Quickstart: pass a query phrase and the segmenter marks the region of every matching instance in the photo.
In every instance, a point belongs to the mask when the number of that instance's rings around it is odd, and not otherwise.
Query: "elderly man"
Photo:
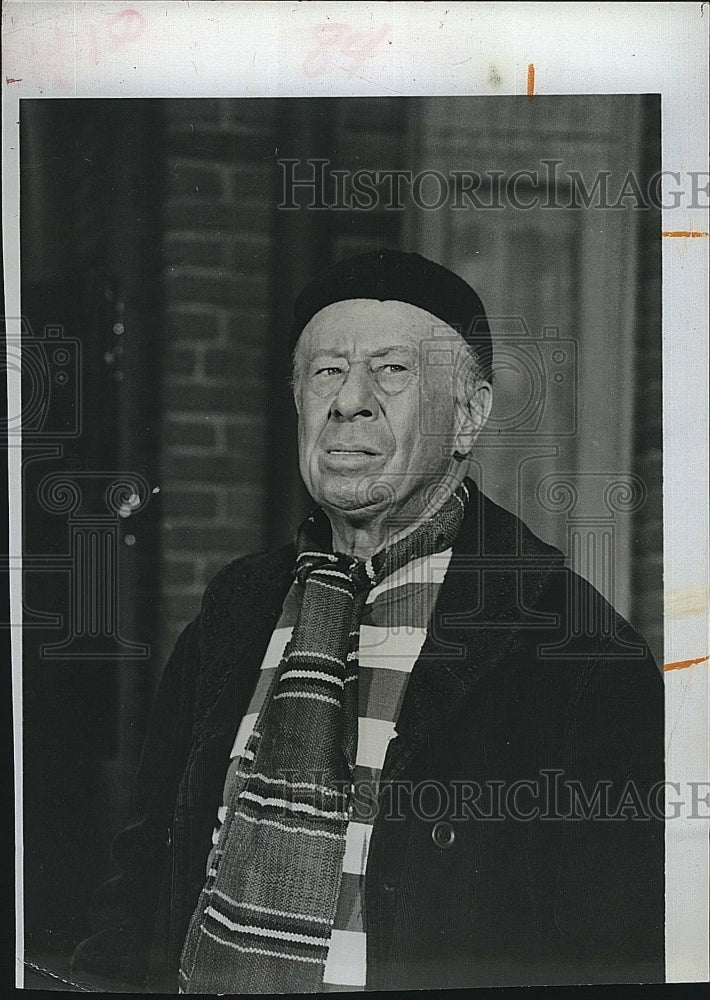
[[[417,255],[379,250],[339,263],[305,290],[295,304],[293,392],[298,415],[300,473],[316,505],[291,547],[234,561],[211,581],[198,616],[179,638],[162,680],[136,783],[137,822],[117,838],[113,853],[123,873],[104,889],[98,911],[105,928],[78,949],[74,966],[142,982],[152,991],[264,993],[576,982],[654,981],[663,979],[663,830],[646,805],[664,776],[662,680],[643,641],[590,586],[565,568],[561,554],[534,536],[517,518],[486,499],[467,476],[467,461],[491,406],[492,352],[488,323],[478,295],[455,274]]]

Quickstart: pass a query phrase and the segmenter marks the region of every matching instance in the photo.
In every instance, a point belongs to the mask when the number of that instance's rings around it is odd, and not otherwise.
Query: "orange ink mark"
[[[697,664],[707,661],[710,657],[706,655],[706,656],[694,659],[685,660],[664,664],[664,671],[667,671],[679,669],[685,669]]]
[[[528,64],[527,71],[527,96],[531,99],[534,93],[535,77],[535,68],[533,63]]]
[[[710,233],[703,231],[662,231],[662,237],[671,237],[690,238],[707,237]]]

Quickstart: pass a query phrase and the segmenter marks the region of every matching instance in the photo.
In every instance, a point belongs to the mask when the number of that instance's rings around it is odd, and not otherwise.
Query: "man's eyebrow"
[[[342,357],[344,356],[343,352],[334,348],[332,349],[322,349],[314,352],[306,357],[310,361],[323,357]]]
[[[418,353],[416,349],[412,345],[400,344],[390,345],[383,348],[367,353],[365,357],[383,357],[390,353],[399,351],[408,353],[414,355]],[[337,348],[331,349],[321,349],[308,356],[308,360],[315,360],[322,357],[345,357],[347,352]]]
[[[410,345],[398,344],[388,346],[373,352],[368,356],[373,357],[381,357],[393,352],[399,351],[413,354],[417,353],[416,349]]]

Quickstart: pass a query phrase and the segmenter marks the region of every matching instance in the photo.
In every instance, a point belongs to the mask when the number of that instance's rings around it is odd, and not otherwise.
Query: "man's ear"
[[[456,427],[454,443],[454,451],[462,456],[467,456],[472,450],[478,436],[489,416],[492,404],[492,388],[489,382],[479,379],[465,394],[457,395],[456,404]]]
[[[300,417],[300,376],[294,363],[292,366],[292,372],[290,382],[296,412]]]

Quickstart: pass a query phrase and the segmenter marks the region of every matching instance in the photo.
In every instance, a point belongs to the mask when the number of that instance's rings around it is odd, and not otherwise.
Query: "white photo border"
[[[3,5],[3,239],[6,315],[20,317],[19,160],[19,100],[35,98],[146,97],[411,96],[660,93],[662,98],[662,170],[703,177],[708,157],[708,29],[710,6],[703,3],[396,3],[166,2],[30,2],[11,0]],[[663,209],[663,407],[666,778],[683,784],[708,781],[708,619],[706,611],[688,615],[683,595],[708,593],[708,371],[707,320],[708,215],[704,208]],[[694,982],[708,980],[708,819],[684,817],[667,824],[666,899],[667,982]],[[14,710],[17,871],[22,867],[21,644],[21,573],[10,573]],[[8,448],[10,566],[22,556],[20,448]],[[358,60],[318,47],[318,31],[324,24],[341,25],[360,41]],[[17,986],[22,986],[22,876],[17,878]],[[8,372],[8,414],[20,412],[19,373]],[[19,336],[19,320],[8,320],[8,335]]]

